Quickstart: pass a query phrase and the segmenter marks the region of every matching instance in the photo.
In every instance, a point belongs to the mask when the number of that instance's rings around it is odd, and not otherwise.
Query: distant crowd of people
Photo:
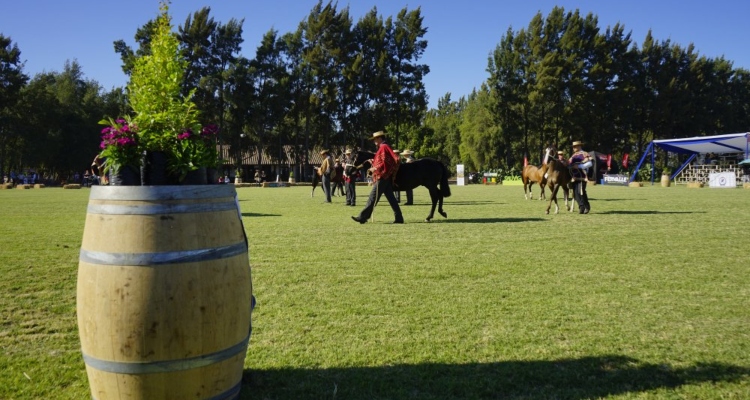
[[[40,177],[34,170],[29,170],[25,172],[16,173],[15,171],[11,171],[9,175],[3,175],[3,184],[12,184],[16,185],[23,184],[35,184],[40,182]]]

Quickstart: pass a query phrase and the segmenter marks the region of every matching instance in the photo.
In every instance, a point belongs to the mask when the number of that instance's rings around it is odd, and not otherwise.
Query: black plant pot
[[[207,182],[209,184],[218,184],[219,177],[219,173],[217,168],[206,168],[206,172]]]
[[[141,163],[141,179],[142,185],[149,186],[174,185],[178,183],[176,179],[172,175],[168,173],[167,166],[168,161],[167,154],[162,151],[145,151]]]
[[[109,178],[109,184],[112,186],[141,186],[141,179],[139,172],[137,168],[132,166],[116,166],[111,172]]]
[[[205,167],[202,167],[195,170],[188,172],[180,184],[184,185],[207,185],[207,172]]]

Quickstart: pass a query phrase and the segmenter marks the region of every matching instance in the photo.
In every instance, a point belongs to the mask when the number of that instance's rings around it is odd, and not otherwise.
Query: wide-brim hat
[[[380,131],[373,133],[371,138],[369,138],[369,140],[373,140],[379,137],[385,138],[384,137],[386,136],[385,132],[381,131]]]
[[[352,150],[350,149],[346,149],[345,154],[350,155],[348,154],[352,154]]]
[[[399,150],[394,150],[392,151],[396,154],[400,154],[402,152]]]
[[[402,152],[401,151],[401,155],[407,156],[410,155],[414,154],[413,152],[407,149]]]
[[[328,149],[324,149],[320,151],[320,155],[324,155],[329,153],[329,150]]]
[[[572,143],[572,147],[581,146],[583,145],[583,142],[579,141],[575,141]]]
[[[559,155],[563,155],[565,153],[562,151],[557,151],[558,156]]]

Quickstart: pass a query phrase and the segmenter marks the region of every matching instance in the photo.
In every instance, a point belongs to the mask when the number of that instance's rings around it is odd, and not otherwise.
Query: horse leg
[[[438,199],[438,211],[442,217],[443,216],[444,218],[448,218],[446,211],[445,213],[442,207],[444,198],[443,196],[439,194]]]
[[[440,195],[438,190],[437,187],[431,187],[429,188],[428,188],[431,199],[432,204],[430,213],[426,219],[427,220],[424,221],[429,222],[433,219],[436,206]]]
[[[540,200],[546,200],[545,190],[544,183],[543,184],[540,180],[539,184],[541,191]]]
[[[546,210],[546,214],[549,214],[550,209],[553,201],[554,201],[556,209],[555,210],[555,214],[559,214],[559,207],[556,196],[560,185],[554,185],[554,187],[552,190],[551,196]]]
[[[524,195],[525,199],[529,200],[529,198],[527,192],[527,184],[528,184],[527,180],[523,179],[522,180],[522,181],[524,189]],[[529,187],[529,192],[530,190],[530,185]]]

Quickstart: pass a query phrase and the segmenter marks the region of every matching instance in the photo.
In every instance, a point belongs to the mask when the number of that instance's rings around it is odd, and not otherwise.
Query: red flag
[[[628,169],[628,160],[629,154],[627,153],[626,152],[623,156],[622,164],[624,168]]]
[[[609,154],[607,156],[607,170],[610,170],[611,168],[611,164],[612,156],[613,155]]]
[[[525,168],[528,164],[527,158],[525,155],[524,157],[524,164],[523,164]]]

